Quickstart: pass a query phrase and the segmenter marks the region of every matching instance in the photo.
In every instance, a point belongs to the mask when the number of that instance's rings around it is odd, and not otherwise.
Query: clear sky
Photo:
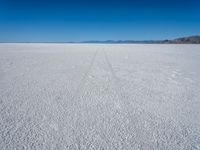
[[[57,42],[74,41],[97,40],[131,40],[168,39],[191,35],[200,35],[200,0],[136,0],[138,1],[130,0],[0,0],[0,42]]]

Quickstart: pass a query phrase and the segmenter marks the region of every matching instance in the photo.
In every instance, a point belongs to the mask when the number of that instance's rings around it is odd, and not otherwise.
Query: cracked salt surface
[[[19,44],[0,44],[0,150],[23,149],[36,149],[40,150],[87,149],[142,149],[146,150],[151,149],[200,149],[200,49],[200,45],[166,45],[118,44],[116,45],[108,44]]]

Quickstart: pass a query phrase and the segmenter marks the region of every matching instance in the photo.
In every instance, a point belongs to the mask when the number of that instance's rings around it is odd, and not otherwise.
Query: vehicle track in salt
[[[69,142],[65,139],[66,135],[65,130],[67,124],[65,123],[67,122],[66,117],[67,116],[71,117],[70,121],[72,119],[78,119],[75,116],[77,115],[77,111],[73,111],[69,112],[67,109],[68,107],[66,106],[70,105],[71,109],[76,108],[76,107],[78,104],[78,99],[81,95],[81,93],[84,89],[84,86],[87,81],[88,76],[91,71],[93,67],[97,56],[98,50],[97,48],[92,56],[91,60],[85,72],[84,72],[82,77],[78,85],[75,90],[75,91],[70,100],[68,103],[64,102],[64,103],[57,100],[55,100],[56,102],[56,104],[59,110],[60,114],[64,120],[60,121],[59,124],[59,130],[58,130],[60,137],[60,139],[64,139],[65,145],[66,147],[66,143],[68,143]],[[79,142],[78,137],[77,136],[75,141],[77,142],[72,144],[78,144],[78,149],[80,149],[80,140]],[[76,134],[76,129],[74,129],[74,126],[71,126],[71,128]]]
[[[112,78],[114,82],[114,89],[116,93],[117,99],[117,103],[121,103],[121,101],[119,100],[123,99],[123,95],[127,95],[122,91],[121,87],[122,87],[120,78],[118,77],[117,76],[110,61],[108,56],[105,50],[103,50],[105,61],[105,62],[107,65],[112,76]],[[117,106],[120,104],[116,104]]]
[[[121,116],[121,118],[131,119],[130,118],[128,110],[123,109],[122,111],[121,104],[122,106],[123,105],[127,108],[129,108],[130,105],[129,104],[122,96],[126,94],[122,91],[121,87],[122,85],[121,86],[121,81],[119,77],[116,74],[113,68],[113,65],[111,63],[106,51],[104,50],[106,49],[103,49],[103,53],[105,61],[105,63],[108,67],[110,73],[112,77],[111,81],[109,82],[112,82],[112,79],[114,83],[110,85],[113,85],[114,89],[113,89],[116,93],[116,98],[114,102],[114,107],[116,107],[117,113],[117,114]],[[117,131],[119,131],[121,140],[125,142],[122,143],[122,145],[126,145],[127,147],[131,148],[129,144],[124,141],[122,135],[124,135],[123,131],[119,130]],[[102,137],[103,136],[102,138],[107,139],[107,138],[103,133]],[[113,144],[112,144],[114,149],[119,149]],[[115,118],[116,119],[120,122],[122,121],[122,120]],[[127,133],[131,136],[133,135],[131,133]],[[122,100],[123,100],[123,104],[122,104]],[[123,125],[119,125],[121,126]],[[122,127],[118,127],[120,128]]]
[[[95,62],[96,57],[98,52],[98,50],[96,50],[92,56],[91,60],[88,66],[88,68],[83,75],[78,85],[75,90],[75,91],[72,96],[70,102],[73,106],[77,101],[75,100],[80,96],[81,92],[84,88],[84,84],[86,83],[88,76]],[[68,113],[66,111],[65,104],[67,103],[61,104],[56,99],[56,101],[60,108],[61,107],[64,111],[64,113]],[[67,105],[69,105],[68,103]]]
[[[75,91],[73,96],[71,100],[73,102],[80,94],[84,87],[84,85],[92,68],[95,62],[96,57],[98,52],[98,50],[96,50],[92,58],[88,68],[84,74],[77,88],[76,87],[76,91]]]

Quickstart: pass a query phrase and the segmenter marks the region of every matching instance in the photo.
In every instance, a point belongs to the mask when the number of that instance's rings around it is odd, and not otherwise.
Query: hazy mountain
[[[162,42],[167,43],[184,44],[200,44],[200,36],[188,36],[190,37],[185,37],[179,38],[172,40],[166,40]]]
[[[124,43],[128,43],[126,44],[131,43],[129,44],[134,43],[138,43],[151,44],[155,44],[153,43],[158,44],[200,44],[200,36],[191,36],[187,37],[183,37],[175,39],[170,40],[166,39],[168,40],[146,40],[142,41],[130,40],[114,40],[98,41],[99,40],[93,41],[84,41],[80,43],[109,43],[107,44],[112,43],[117,44]]]

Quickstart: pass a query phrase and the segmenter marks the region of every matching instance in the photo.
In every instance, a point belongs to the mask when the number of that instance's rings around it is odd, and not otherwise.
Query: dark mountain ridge
[[[196,35],[197,36],[192,36],[179,38],[172,40],[167,40],[163,42],[165,43],[170,43],[174,44],[172,43],[177,44],[200,44],[200,36]]]

